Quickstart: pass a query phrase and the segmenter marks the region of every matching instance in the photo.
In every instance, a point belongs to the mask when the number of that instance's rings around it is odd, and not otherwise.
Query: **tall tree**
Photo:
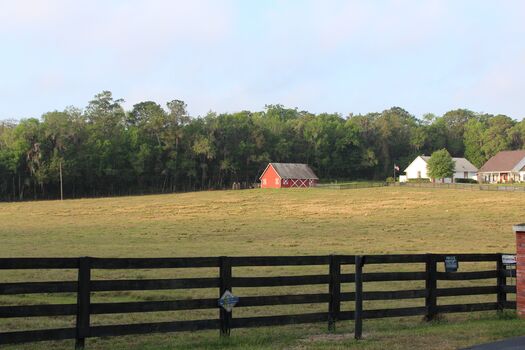
[[[416,118],[402,108],[394,107],[390,109],[383,111],[379,117],[374,120],[375,128],[377,128],[379,138],[375,140],[381,168],[381,177],[383,178],[389,175],[394,162],[403,165],[408,165],[408,160],[416,154],[410,142],[412,139],[412,135],[418,126],[418,122]]]
[[[487,127],[486,123],[482,120],[477,118],[469,120],[465,126],[464,138],[465,152],[465,157],[473,164],[477,167],[481,167],[488,159],[484,151],[484,145],[485,139],[484,135],[486,131]]]
[[[487,128],[483,135],[483,144],[482,149],[487,159],[493,156],[500,151],[511,149],[511,140],[509,136],[509,132],[515,124],[515,121],[509,117],[504,115],[497,115],[497,116],[489,118],[487,122]]]
[[[465,147],[463,141],[465,126],[468,122],[470,120],[476,117],[475,113],[469,110],[465,109],[457,109],[448,112],[443,115],[442,119],[446,127],[447,137],[447,148],[450,153],[455,156],[461,157],[463,156]]]

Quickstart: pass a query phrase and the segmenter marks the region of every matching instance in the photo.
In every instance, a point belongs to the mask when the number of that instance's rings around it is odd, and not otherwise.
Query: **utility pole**
[[[394,162],[393,176],[394,182],[395,184],[396,180],[396,170],[395,166],[396,166]]]
[[[60,197],[62,201],[63,199],[63,185],[62,168],[62,162],[60,159],[59,166],[60,182]]]

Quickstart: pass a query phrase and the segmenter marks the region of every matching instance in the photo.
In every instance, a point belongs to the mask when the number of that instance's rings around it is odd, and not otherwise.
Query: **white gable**
[[[414,160],[405,170],[405,171],[407,178],[411,179],[422,178],[428,178],[427,173],[427,163],[423,157],[419,156],[414,159]]]
[[[525,158],[523,158],[512,170],[512,171],[517,172],[523,171],[523,169],[525,166]]]

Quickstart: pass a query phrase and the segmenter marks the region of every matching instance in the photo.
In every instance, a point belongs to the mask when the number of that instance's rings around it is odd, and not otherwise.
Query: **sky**
[[[127,110],[140,101],[152,100],[164,105],[168,100],[179,99],[186,101],[190,115],[198,116],[213,111],[220,113],[263,109],[266,104],[278,104],[315,113],[336,112],[343,115],[381,111],[399,105],[418,117],[430,112],[440,115],[455,108],[467,108],[478,112],[506,114],[520,121],[525,115],[525,1],[445,0],[412,1],[364,0],[360,1],[196,0],[189,1],[161,0],[138,1],[0,0],[0,119],[17,119],[40,116],[47,111],[61,110],[68,106],[85,107],[95,94],[104,90],[111,90],[115,98],[124,98]]]

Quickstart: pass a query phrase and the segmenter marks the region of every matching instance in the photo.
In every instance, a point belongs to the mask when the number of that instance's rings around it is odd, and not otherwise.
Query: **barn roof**
[[[452,158],[455,163],[455,172],[477,172],[478,170],[474,165],[465,158]],[[422,156],[420,157],[428,163],[428,161],[430,158],[430,156]]]
[[[319,179],[313,171],[307,164],[293,163],[271,163],[267,166],[272,166],[280,177],[283,179],[313,179],[317,180]],[[263,173],[263,176],[266,171],[266,169]]]
[[[516,150],[514,151],[502,151],[498,153],[492,157],[481,167],[480,172],[487,172],[510,171],[518,171],[522,169],[516,169],[525,157],[525,150]]]

